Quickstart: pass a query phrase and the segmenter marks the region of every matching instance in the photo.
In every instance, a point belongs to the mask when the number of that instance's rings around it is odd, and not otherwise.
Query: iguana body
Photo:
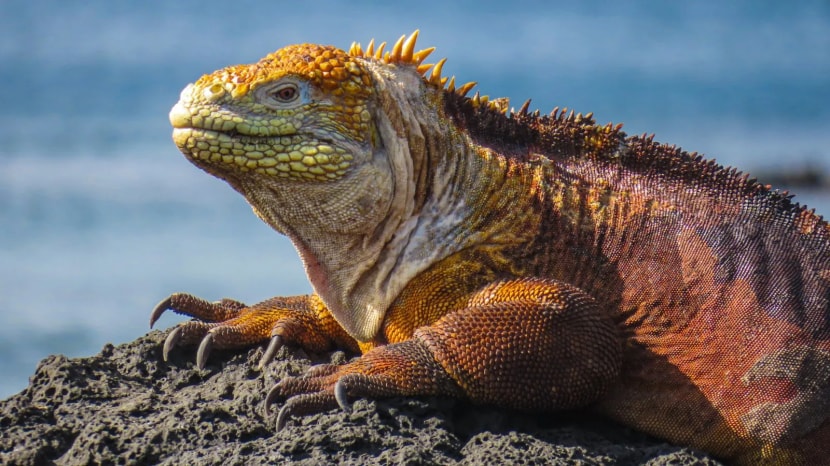
[[[211,303],[176,293],[156,307],[151,322],[168,308],[198,318],[174,329],[164,347],[201,342],[197,359],[201,367],[211,347],[245,346],[272,338],[264,362],[285,342],[319,352],[338,347],[364,353],[346,365],[317,367],[304,377],[282,380],[268,398],[289,397],[278,418],[280,428],[289,415],[319,411],[346,404],[346,396],[447,395],[522,409],[552,410],[588,406],[637,429],[741,463],[821,463],[830,457],[830,230],[822,218],[738,173],[646,137],[626,137],[616,125],[597,126],[591,117],[554,111],[551,116],[506,111],[506,102],[464,97],[471,85],[456,87],[440,76],[442,61],[432,69],[420,63],[433,49],[414,52],[415,34],[386,53],[354,46],[349,52],[318,45],[289,46],[251,65],[233,66],[205,76],[186,88],[170,115],[176,144],[191,161],[243,194],[261,219],[290,238],[302,257],[314,295],[274,299],[249,307],[232,300]]]

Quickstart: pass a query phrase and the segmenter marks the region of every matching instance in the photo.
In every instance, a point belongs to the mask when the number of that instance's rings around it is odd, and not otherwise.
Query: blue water
[[[38,360],[53,353],[81,356],[94,354],[107,342],[125,342],[145,333],[151,306],[174,290],[190,291],[214,300],[226,295],[253,302],[273,295],[305,293],[310,290],[291,245],[256,219],[238,194],[188,164],[172,145],[166,115],[184,84],[227,64],[252,61],[284,44],[309,41],[348,46],[353,39],[366,43],[370,37],[391,41],[420,27],[423,46],[438,45],[437,55],[450,58],[444,71],[464,81],[477,80],[483,93],[520,102],[529,97],[544,112],[557,105],[594,113],[600,122],[624,122],[629,133],[647,133],[749,171],[811,163],[830,169],[830,7],[826,1],[776,2],[744,1],[728,2],[441,2],[432,0],[413,3],[309,2],[307,6],[282,2],[154,1],[134,2],[41,0],[37,2],[4,0],[0,5],[0,315],[0,399],[23,389]],[[796,198],[830,215],[830,197],[825,192],[800,193]],[[162,328],[181,320],[168,315],[159,322]]]

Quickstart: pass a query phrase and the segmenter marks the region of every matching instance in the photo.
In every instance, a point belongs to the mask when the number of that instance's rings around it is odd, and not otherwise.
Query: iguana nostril
[[[169,112],[169,119],[172,126],[178,129],[191,127],[192,123],[192,116],[189,110],[185,106],[180,103],[175,104]]]

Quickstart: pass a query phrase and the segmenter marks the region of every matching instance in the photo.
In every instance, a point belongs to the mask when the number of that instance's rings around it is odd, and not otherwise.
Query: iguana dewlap
[[[304,377],[284,379],[271,390],[268,403],[287,397],[276,422],[281,429],[290,416],[346,406],[350,397],[445,395],[525,410],[552,410],[589,406],[636,429],[743,464],[828,464],[830,456],[830,228],[819,216],[742,174],[646,137],[627,137],[616,125],[597,126],[591,116],[555,111],[548,115],[509,110],[506,100],[466,95],[474,83],[459,86],[441,75],[443,60],[434,65],[421,64],[433,49],[415,52],[416,33],[391,48],[353,45],[349,51],[311,44],[288,46],[254,63],[217,70],[186,87],[170,114],[175,143],[190,161],[242,193],[261,219],[291,239],[301,257],[315,294],[273,299],[251,306],[227,299],[213,304],[186,294],[173,294],[153,311],[151,325],[167,308],[196,318],[173,329],[164,347],[165,358],[174,345],[200,344],[196,362],[203,367],[211,347],[242,347],[270,340],[263,364],[285,343],[320,352],[340,347],[363,355],[342,366],[317,366]]]

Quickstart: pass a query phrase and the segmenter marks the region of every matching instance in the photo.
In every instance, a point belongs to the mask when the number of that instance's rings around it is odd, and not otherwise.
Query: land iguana
[[[164,345],[164,359],[175,345],[199,345],[196,365],[203,368],[211,348],[235,348],[269,341],[260,366],[267,364],[285,343],[318,353],[337,348],[363,354],[344,365],[317,365],[302,376],[283,379],[268,393],[266,407],[286,398],[275,422],[280,430],[292,416],[349,406],[350,397],[440,395],[525,410],[554,410],[588,407],[641,431],[742,464],[827,464],[830,456],[830,229],[820,216],[750,177],[644,135],[628,137],[617,124],[597,125],[592,116],[555,109],[551,114],[510,109],[507,100],[468,95],[475,83],[460,85],[442,75],[443,59],[433,65],[422,63],[435,48],[416,51],[417,31],[391,47],[353,44],[349,51],[313,44],[287,46],[253,64],[232,66],[204,76],[186,87],[170,113],[175,144],[194,165],[225,181],[245,197],[258,217],[293,241],[314,290],[312,295],[275,298],[250,306],[228,298],[212,303],[181,292],[170,296],[153,309],[151,325],[168,309],[195,318],[172,329]]]

